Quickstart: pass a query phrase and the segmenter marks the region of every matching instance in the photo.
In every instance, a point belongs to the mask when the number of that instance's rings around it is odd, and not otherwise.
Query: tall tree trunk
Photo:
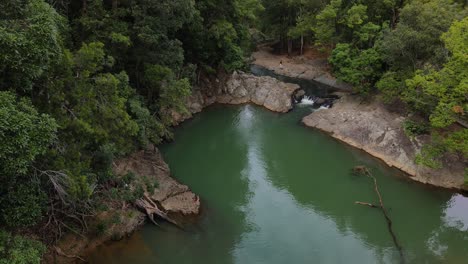
[[[302,34],[301,35],[301,42],[300,55],[303,55],[303,50],[304,42],[304,38]]]
[[[391,24],[391,28],[394,29],[399,21],[399,18],[401,7],[402,9],[405,1],[404,0],[400,0],[398,5],[394,7],[393,12],[393,14]]]
[[[292,52],[292,40],[289,36],[287,40],[288,48],[288,56],[291,56]]]
[[[280,45],[279,43],[280,47],[280,54],[282,54],[284,49],[283,50],[284,44],[284,40],[282,36],[280,38]]]
[[[119,1],[120,0],[112,0],[112,9],[116,9],[118,7]]]
[[[86,14],[87,8],[87,0],[82,0],[82,15]]]

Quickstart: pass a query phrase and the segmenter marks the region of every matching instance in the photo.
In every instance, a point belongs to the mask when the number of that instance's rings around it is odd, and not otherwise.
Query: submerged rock
[[[419,136],[413,139],[408,138],[404,132],[402,125],[404,118],[395,113],[390,112],[382,105],[377,102],[367,104],[363,103],[357,98],[350,95],[345,95],[341,99],[336,101],[333,108],[315,112],[303,118],[303,123],[307,126],[319,129],[331,134],[331,136],[357,148],[361,149],[382,160],[390,166],[395,167],[409,174],[413,180],[441,187],[460,189],[464,189],[464,169],[467,165],[451,154],[444,157],[444,169],[431,169],[415,163],[415,157],[420,151],[423,144],[429,142],[429,136],[425,135]]]

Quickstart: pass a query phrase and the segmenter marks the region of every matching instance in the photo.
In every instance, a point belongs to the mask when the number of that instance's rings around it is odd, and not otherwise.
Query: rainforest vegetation
[[[438,157],[449,151],[464,158],[468,156],[468,23],[466,1],[437,0],[157,0],[6,0],[0,4],[0,263],[39,263],[46,245],[59,238],[57,231],[42,235],[40,230],[53,230],[49,216],[54,213],[71,231],[77,223],[76,216],[90,216],[106,193],[123,184],[112,173],[112,160],[171,138],[171,110],[185,111],[184,100],[196,85],[200,77],[247,68],[247,58],[256,45],[254,39],[263,38],[276,41],[282,52],[301,53],[305,46],[312,46],[329,53],[329,62],[336,77],[353,85],[358,93],[365,98],[380,98],[390,105],[396,105],[414,117],[404,125],[408,134],[431,134],[434,144],[427,145],[418,158],[420,163],[434,167],[443,166]]]

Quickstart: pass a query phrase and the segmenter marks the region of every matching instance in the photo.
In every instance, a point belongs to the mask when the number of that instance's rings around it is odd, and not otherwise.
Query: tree
[[[24,92],[30,92],[34,83],[40,79],[61,57],[63,48],[62,33],[65,28],[65,20],[51,7],[42,0],[28,0],[26,1],[18,1],[17,5],[13,6],[10,1],[3,1],[0,5],[0,17],[5,18],[0,20],[0,89],[13,89]]]
[[[316,43],[318,45],[333,45],[337,37],[337,31],[336,31],[338,19],[339,12],[342,4],[342,0],[332,0],[316,17],[316,24],[313,29],[315,33]]]
[[[417,106],[421,104],[428,105],[431,124],[435,127],[446,127],[458,120],[467,119],[465,114],[468,110],[468,55],[468,17],[463,20],[455,22],[450,28],[448,32],[443,34],[441,38],[450,54],[451,54],[447,62],[441,70],[437,70],[433,68],[429,68],[424,71],[418,71],[412,79],[407,80],[408,91],[407,96],[407,100]]]
[[[395,29],[387,32],[384,36],[381,46],[385,62],[395,69],[400,69],[404,70],[408,69],[413,71],[422,67],[426,62],[435,65],[441,65],[446,61],[447,57],[443,43],[440,38],[442,33],[446,32],[454,20],[461,17],[462,13],[458,6],[454,4],[449,0],[433,0],[427,1],[417,0],[409,3],[402,10],[400,16],[400,21]]]
[[[26,264],[41,263],[42,255],[46,252],[46,247],[38,241],[25,238],[18,236],[14,236],[7,232],[0,230],[0,264]]]
[[[462,20],[454,22],[448,31],[443,34],[441,38],[450,54],[447,62],[442,69],[438,70],[430,68],[425,71],[417,71],[414,77],[406,81],[408,88],[406,95],[406,100],[418,110],[424,110],[426,115],[429,115],[430,124],[435,128],[441,129],[446,128],[456,122],[466,125],[458,129],[451,128],[444,136],[439,135],[432,145],[427,147],[418,158],[421,163],[428,165],[432,165],[437,158],[446,151],[461,153],[465,159],[468,157],[468,127],[466,129],[468,104],[468,17]]]
[[[32,166],[39,156],[45,154],[50,145],[56,137],[57,124],[55,120],[46,115],[38,113],[29,100],[23,98],[18,100],[14,94],[10,92],[0,92],[0,140],[2,144],[0,148],[0,178],[2,182],[0,189],[1,196],[0,201],[0,222],[10,227],[27,226],[34,224],[41,216],[45,200],[44,193],[40,188],[40,183],[37,178],[33,177],[33,171]]]
[[[339,43],[333,51],[329,60],[333,67],[335,75],[340,79],[354,85],[356,90],[365,94],[371,89],[376,81],[380,78],[382,70],[382,63],[380,55],[376,49],[372,48],[364,50],[355,49],[349,44],[345,44]]]

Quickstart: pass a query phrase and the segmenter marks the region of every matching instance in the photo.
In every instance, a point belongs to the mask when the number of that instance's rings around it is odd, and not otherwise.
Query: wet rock
[[[316,128],[329,133],[335,138],[355,147],[361,149],[382,160],[388,165],[395,167],[409,174],[413,180],[429,184],[448,188],[463,189],[464,179],[463,175],[466,164],[452,155],[443,156],[444,169],[432,169],[416,164],[415,157],[421,150],[422,146],[430,141],[430,137],[426,135],[419,136],[414,138],[408,138],[404,132],[402,126],[405,119],[397,114],[388,111],[384,106],[377,102],[367,104],[349,94],[336,101],[332,109],[315,112],[303,118],[303,123],[307,126]]]
[[[236,104],[253,103],[264,107],[275,112],[287,112],[293,108],[293,98],[302,98],[306,93],[295,84],[285,83],[271,77],[265,76],[260,77],[241,72],[236,72],[225,78],[210,80],[208,78],[203,81],[202,87],[196,87],[192,93],[186,100],[187,111],[182,113],[172,110],[169,112],[173,121],[173,125],[177,125],[185,120],[190,118],[196,113],[200,112],[203,108],[216,102],[224,104]]]
[[[297,102],[301,101],[303,97],[307,94],[306,93],[304,90],[300,89],[299,89],[295,91],[293,95],[293,99]]]
[[[295,91],[299,89],[299,86],[295,84],[285,83],[271,77],[265,76],[258,77],[251,74],[241,73],[236,72],[227,80],[225,93],[218,96],[217,102],[223,103],[234,104],[246,103],[251,102],[255,104],[263,106],[271,111],[280,112],[287,112],[293,108],[292,97]]]

